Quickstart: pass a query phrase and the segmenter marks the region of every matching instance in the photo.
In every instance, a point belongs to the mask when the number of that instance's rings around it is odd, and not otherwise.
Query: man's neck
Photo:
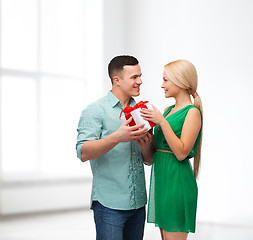
[[[123,106],[124,109],[126,107],[129,106],[131,97],[127,96],[125,96],[122,92],[115,90],[117,89],[112,88],[111,92],[115,95],[114,96],[118,98],[121,102]]]

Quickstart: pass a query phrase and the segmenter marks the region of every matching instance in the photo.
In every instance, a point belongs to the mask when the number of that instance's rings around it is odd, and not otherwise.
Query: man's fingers
[[[132,131],[131,135],[141,137],[139,136],[143,136],[147,133],[144,133],[149,129],[147,128],[143,128],[138,130]]]
[[[125,121],[124,124],[127,125],[132,121],[132,117],[131,117]]]
[[[146,125],[144,124],[140,124],[130,127],[131,130],[134,131],[144,127]]]
[[[153,129],[152,128],[148,131],[152,136],[153,134]]]
[[[150,143],[152,139],[152,135],[148,132],[146,132],[144,136],[141,138],[143,139],[145,143]]]
[[[135,141],[139,144],[143,144],[144,142],[143,138],[139,138]]]
[[[143,137],[139,136],[137,136],[135,137],[139,140],[136,141],[142,144],[145,144],[147,141],[146,136],[145,138],[146,135],[142,136]]]
[[[145,136],[147,139],[150,139],[152,136],[148,131]]]
[[[146,144],[146,140],[144,139],[143,139],[145,135],[145,134],[146,133],[142,134],[132,137],[135,139],[133,140],[137,140],[144,144],[145,142]]]

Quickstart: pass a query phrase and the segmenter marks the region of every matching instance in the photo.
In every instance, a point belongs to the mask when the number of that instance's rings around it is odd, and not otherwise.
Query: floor
[[[42,214],[23,216],[2,218],[0,221],[0,240],[95,240],[95,229],[93,221],[92,211],[88,210],[80,210],[78,211],[64,212],[58,213]],[[236,240],[240,239],[247,240],[253,240],[253,228],[249,228],[230,226],[212,224],[198,223],[197,226],[197,230],[196,234],[189,234],[188,240]],[[144,240],[159,240],[160,238],[158,228],[155,228],[153,224],[146,224],[145,231]]]

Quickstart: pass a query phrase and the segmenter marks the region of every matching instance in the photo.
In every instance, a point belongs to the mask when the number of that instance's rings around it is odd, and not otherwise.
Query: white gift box
[[[153,123],[143,119],[140,112],[141,108],[137,108],[130,112],[130,113],[133,118],[133,121],[128,125],[132,126],[140,124],[145,124],[144,127],[144,128],[148,128],[147,131],[154,127],[156,125]],[[146,104],[145,102],[145,105],[147,108],[148,109],[154,110],[152,106],[148,101]],[[129,119],[129,116],[126,120],[125,114],[123,117],[122,115],[120,119],[124,122],[128,119]]]

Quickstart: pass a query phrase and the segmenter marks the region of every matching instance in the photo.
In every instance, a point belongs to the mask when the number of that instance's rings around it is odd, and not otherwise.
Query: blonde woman
[[[164,66],[163,80],[162,87],[166,98],[175,97],[175,105],[168,107],[165,111],[163,115],[154,107],[155,110],[142,110],[142,115],[144,119],[149,120],[157,124],[154,130],[155,142],[155,146],[156,150],[154,156],[152,166],[150,192],[148,210],[148,222],[153,223],[160,227],[162,240],[186,240],[189,232],[195,232],[195,226],[198,190],[196,180],[199,171],[202,129],[202,107],[201,100],[197,92],[197,73],[193,64],[185,60],[177,60]],[[141,148],[145,144],[145,140],[140,139],[139,145]],[[189,158],[194,157],[194,168],[192,168]],[[194,105],[191,100],[191,95],[194,99]]]

